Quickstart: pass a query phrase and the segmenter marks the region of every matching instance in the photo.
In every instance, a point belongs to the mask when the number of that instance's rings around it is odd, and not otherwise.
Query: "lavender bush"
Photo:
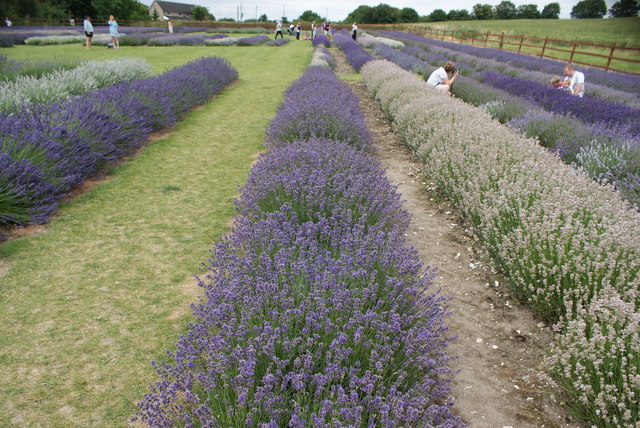
[[[201,45],[205,44],[205,41],[211,39],[212,36],[204,34],[169,34],[156,37],[150,38],[147,43],[150,46],[172,46],[176,45],[185,46]]]
[[[10,81],[0,82],[0,112],[14,112],[23,107],[27,107],[32,104],[60,101],[72,96],[81,95],[89,91],[94,90],[119,83],[147,77],[151,74],[150,64],[144,60],[133,58],[119,58],[106,61],[89,61],[70,70],[54,71],[40,77],[24,76],[17,77]]]
[[[316,45],[310,64],[310,66],[318,66],[327,67],[333,69],[336,67],[336,62],[333,56],[325,46],[321,45]]]
[[[300,78],[289,87],[285,93],[285,101],[278,109],[276,117],[268,127],[266,141],[268,145],[275,146],[312,138],[322,138],[345,142],[364,149],[370,145],[370,138],[363,114],[359,107],[359,99],[344,83],[340,83],[333,72],[325,67],[311,67]]]
[[[516,67],[511,64],[498,61],[494,59],[480,57],[467,53],[431,44],[420,43],[417,45],[407,46],[402,50],[427,61],[431,64],[441,64],[445,61],[455,61],[462,74],[469,74],[474,71],[496,71],[510,76],[533,81],[548,86],[552,76],[560,73],[561,69],[557,69],[553,73],[549,73],[525,68]],[[636,94],[612,88],[607,85],[595,83],[589,80],[587,94],[591,97],[599,98],[605,101],[623,104],[635,108],[640,108],[640,100]],[[428,49],[428,56],[425,50]]]
[[[289,42],[292,39],[286,38],[279,38],[281,39],[270,40],[267,44],[267,46],[274,46],[278,47],[283,45]]]
[[[251,37],[243,38],[238,38],[236,44],[239,46],[253,46],[262,44],[271,39],[269,37],[265,35],[256,35]]]
[[[327,48],[331,47],[331,42],[324,36],[320,34],[317,34],[315,38],[313,39],[312,44],[314,46],[322,45]]]
[[[566,63],[549,59],[545,59],[496,49],[478,47],[426,38],[415,34],[384,30],[377,33],[407,42],[419,45],[427,44],[447,48],[453,51],[469,54],[478,57],[492,59],[524,69],[546,72],[552,75],[557,74],[561,71]],[[640,76],[611,72],[595,68],[584,67],[584,71],[587,76],[588,81],[615,88],[622,91],[640,94]]]
[[[626,384],[637,389],[637,372],[616,354],[611,358],[606,340],[601,342],[594,329],[573,327],[569,321],[586,322],[585,310],[614,292],[629,308],[625,316],[636,321],[640,304],[640,214],[620,199],[617,193],[564,164],[536,143],[491,120],[487,114],[458,100],[443,96],[414,75],[388,62],[374,61],[363,67],[362,74],[366,84],[387,112],[394,118],[397,128],[407,143],[421,158],[435,182],[465,214],[472,225],[474,234],[482,241],[501,269],[509,276],[511,288],[543,317],[558,321],[560,329],[567,328],[566,341],[562,346],[574,359],[558,358],[555,362],[557,372],[570,377],[579,394],[583,393],[593,414],[608,414],[615,399],[620,409],[637,409],[637,394],[632,390],[617,391],[607,386],[599,396],[600,385],[611,385],[598,368],[592,365],[581,372],[582,361],[603,361],[616,366],[616,376],[635,382]],[[620,339],[632,345],[637,326],[637,320],[632,331],[616,327],[625,332]],[[605,319],[598,328],[609,333],[615,327]],[[576,344],[592,342],[588,355]],[[637,362],[637,346],[632,352],[625,348]]]
[[[367,62],[373,60],[373,57],[364,49],[360,46],[348,36],[336,32],[333,35],[334,44],[341,49],[345,53],[347,60],[352,67],[357,71]]]
[[[37,106],[11,114],[0,113],[0,151],[13,161],[13,172],[8,176],[0,175],[0,202],[0,217],[6,222],[21,224],[43,221],[55,208],[56,201],[76,185],[117,159],[129,154],[141,144],[149,133],[171,126],[191,108],[205,102],[237,77],[237,72],[223,59],[206,57],[153,77],[120,84],[88,93],[80,98]],[[36,176],[55,191],[50,191],[51,198],[36,199],[46,195],[36,189],[24,177]],[[28,210],[29,216],[16,216],[17,207]]]
[[[610,288],[603,296],[593,301],[588,308],[567,324],[565,331],[547,359],[547,363],[553,368],[555,376],[568,393],[567,407],[591,426],[608,427],[636,428],[640,417],[640,323],[640,314],[638,306],[631,304]]]
[[[73,69],[80,65],[80,60],[76,58],[66,57],[61,57],[50,60],[35,59],[18,61],[8,58],[4,55],[0,54],[0,85],[7,81],[11,81],[20,76],[29,76],[38,78],[53,71],[60,71]]]
[[[572,96],[565,91],[547,87],[538,83],[500,74],[500,73],[484,71],[476,74],[476,78],[486,84],[500,89],[534,103],[550,111],[562,114],[571,114],[579,119],[588,123],[606,123],[610,125],[624,125],[629,127],[630,132],[636,135],[640,135],[640,123],[637,119],[640,115],[640,110],[627,106],[611,103],[586,96],[582,98]]]
[[[346,143],[316,139],[279,146],[259,159],[241,192],[235,224],[230,235],[213,249],[206,281],[202,281],[207,299],[194,308],[197,320],[170,355],[173,361],[156,365],[161,379],[141,403],[135,419],[152,426],[263,426],[267,427],[400,426],[463,426],[460,420],[451,414],[448,381],[442,377],[448,372],[443,323],[444,299],[427,291],[432,273],[421,274],[415,251],[409,249],[403,239],[409,218],[376,159]],[[306,102],[305,92],[295,87],[286,101]],[[336,90],[345,90],[334,75]],[[316,75],[314,67],[305,74]]]

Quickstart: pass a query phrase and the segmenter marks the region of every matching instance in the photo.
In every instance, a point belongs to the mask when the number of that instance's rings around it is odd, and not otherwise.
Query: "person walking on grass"
[[[432,72],[430,76],[427,81],[428,84],[434,87],[439,90],[447,93],[447,95],[452,96],[451,91],[452,86],[458,74],[458,72],[454,64],[448,61],[444,66],[439,68]],[[453,76],[449,79],[449,75]]]
[[[296,27],[295,33],[296,35],[296,40],[300,40],[301,26],[299,22]]]
[[[285,38],[283,37],[282,28],[282,24],[279,20],[276,25],[275,39],[277,39],[277,38],[279,34],[281,38]]]
[[[86,39],[86,49],[90,50],[91,48],[91,44],[94,30],[92,25],[90,16],[85,16],[84,23],[83,23]]]
[[[565,66],[564,70],[565,80],[565,85],[567,89],[572,95],[577,96],[582,98],[584,95],[584,89],[585,77],[583,73],[575,70],[572,63],[570,63]]]
[[[114,49],[118,49],[119,47],[119,38],[120,36],[118,30],[118,24],[113,15],[110,15],[108,23],[109,27],[109,30],[113,45]]]

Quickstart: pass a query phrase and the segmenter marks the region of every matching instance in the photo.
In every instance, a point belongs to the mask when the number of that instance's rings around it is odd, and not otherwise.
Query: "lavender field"
[[[345,29],[311,42],[260,35],[239,38],[201,33],[162,34],[155,29],[129,29],[130,41],[116,51],[100,46],[62,58],[65,37],[78,37],[74,29],[17,29],[0,33],[8,54],[0,56],[0,317],[2,350],[0,425],[36,426],[275,427],[466,427],[481,423],[460,410],[453,385],[473,369],[498,377],[501,370],[488,364],[455,371],[452,344],[469,333],[450,313],[451,296],[434,282],[441,273],[411,245],[408,203],[388,177],[378,154],[379,131],[364,110],[378,107],[422,168],[414,177],[454,206],[468,234],[463,245],[479,245],[493,274],[504,278],[515,301],[539,324],[551,327],[544,348],[546,395],[555,394],[568,410],[563,419],[588,426],[636,428],[640,420],[640,263],[640,78],[588,71],[584,99],[545,86],[549,75],[561,73],[563,64],[487,49],[455,45],[390,30],[360,35],[356,43]],[[445,61],[454,61],[462,73],[449,98],[425,83],[426,77]],[[74,199],[72,194],[97,177],[107,179]],[[376,99],[367,107],[354,84]],[[418,245],[439,246],[441,233]]]

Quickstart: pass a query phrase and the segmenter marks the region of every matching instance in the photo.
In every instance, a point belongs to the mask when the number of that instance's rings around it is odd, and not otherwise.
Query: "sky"
[[[447,12],[453,9],[466,9],[471,12],[474,4],[478,3],[496,5],[503,0],[449,0],[445,2],[432,2],[412,0],[379,0],[372,2],[364,2],[356,0],[314,0],[310,1],[290,0],[253,0],[245,1],[195,0],[184,0],[178,2],[200,5],[208,8],[210,13],[218,19],[223,18],[230,18],[237,19],[238,8],[242,5],[244,19],[256,18],[265,13],[270,21],[285,16],[291,21],[295,19],[307,10],[311,10],[323,17],[327,16],[332,21],[342,21],[351,12],[361,5],[375,6],[381,3],[385,3],[398,8],[410,7],[416,10],[419,15],[428,15],[435,9],[440,8]],[[560,3],[561,9],[560,18],[569,18],[571,10],[579,0],[510,0],[517,6],[524,4],[537,4],[540,11],[549,3],[556,1]],[[605,0],[609,9],[617,0]],[[142,3],[149,4],[154,0],[147,0]]]

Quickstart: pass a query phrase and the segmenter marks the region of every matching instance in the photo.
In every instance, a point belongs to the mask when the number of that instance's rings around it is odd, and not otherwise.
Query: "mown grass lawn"
[[[282,99],[282,92],[305,69],[313,52],[309,43],[294,41],[282,47],[124,47],[116,52],[99,46],[88,52],[78,45],[43,47],[15,47],[2,52],[14,59],[78,56],[89,59],[103,59],[119,56],[143,57],[151,62],[156,73],[205,55],[226,56],[240,73],[240,80],[206,105],[190,113],[187,118],[168,133],[147,145],[139,154],[108,174],[94,189],[65,204],[51,223],[35,234],[0,244],[0,426],[123,426],[136,409],[136,404],[155,377],[149,361],[165,358],[165,350],[171,348],[191,318],[189,306],[200,295],[194,276],[216,238],[228,231],[238,186],[244,183],[251,164],[263,148],[264,129]]]

